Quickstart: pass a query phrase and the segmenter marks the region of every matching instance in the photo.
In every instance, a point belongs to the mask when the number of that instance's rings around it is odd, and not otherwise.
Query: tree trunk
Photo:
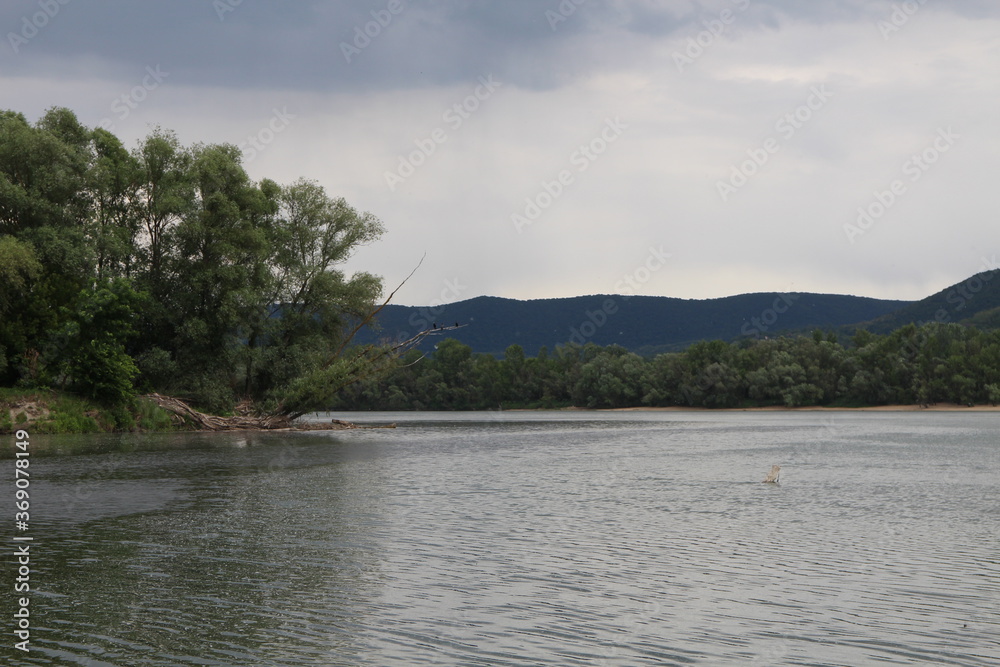
[[[193,424],[204,430],[219,431],[252,430],[332,430],[355,429],[395,429],[395,424],[368,426],[361,426],[345,420],[333,419],[323,422],[311,422],[295,424],[293,418],[284,414],[272,414],[261,416],[241,414],[230,417],[210,415],[195,410],[178,398],[152,393],[142,397],[153,402],[161,408],[179,417],[184,423]],[[241,405],[245,409],[249,406]]]
[[[188,422],[192,422],[203,429],[214,431],[239,430],[267,430],[292,428],[292,420],[284,415],[269,415],[263,416],[237,415],[230,417],[222,417],[203,413],[193,409],[182,400],[172,397],[154,393],[143,396],[155,403],[161,408],[177,415]]]

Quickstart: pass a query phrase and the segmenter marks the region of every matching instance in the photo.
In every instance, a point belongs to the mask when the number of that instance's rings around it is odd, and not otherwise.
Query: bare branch
[[[364,317],[343,341],[331,359],[330,363],[339,356],[350,342],[361,329],[372,321],[390,302],[393,297],[408,281],[420,267],[426,256],[426,252],[421,258],[417,265],[399,285],[392,291],[381,305]]]

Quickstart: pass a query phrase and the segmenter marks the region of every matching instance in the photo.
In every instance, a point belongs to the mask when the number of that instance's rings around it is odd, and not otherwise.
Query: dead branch
[[[187,424],[191,424],[203,430],[222,431],[303,430],[307,431],[324,430],[385,429],[395,428],[396,424],[376,425],[359,425],[348,421],[337,419],[295,424],[290,417],[282,415],[272,415],[260,417],[241,415],[226,417],[205,414],[192,408],[185,402],[177,398],[153,393],[142,397],[155,403],[161,408],[170,412]]]
[[[192,423],[201,429],[214,431],[237,430],[272,430],[292,427],[291,419],[284,415],[253,416],[249,415],[237,415],[230,417],[224,417],[206,414],[192,408],[186,403],[178,398],[152,393],[143,397],[152,401],[159,407],[178,416],[187,423]]]
[[[382,304],[369,313],[355,326],[347,337],[342,342],[340,346],[334,354],[332,359],[337,359],[350,342],[363,327],[370,324],[373,319],[388,305],[393,297],[406,283],[420,267],[426,255],[426,253],[410,273],[388,296]]]
[[[196,410],[178,398],[153,393],[143,396],[182,420],[206,430],[216,431],[237,430],[270,430],[295,428],[292,421],[306,413],[280,406],[274,413],[261,416],[251,414],[251,406],[247,401],[238,406],[237,415],[226,417],[206,414]],[[420,332],[406,340],[393,344],[367,345],[357,348],[348,359],[344,380],[332,389],[336,392],[351,384],[384,372],[405,352],[419,344],[426,337],[451,331],[464,327],[457,324],[453,326],[435,327]],[[423,261],[423,256],[415,268],[388,296],[383,303],[363,317],[343,340],[335,352],[321,365],[321,369],[329,368],[340,359],[349,344],[363,327],[369,325],[420,267]],[[332,420],[329,425],[302,425],[298,427],[311,430],[318,428],[361,428],[343,420]]]

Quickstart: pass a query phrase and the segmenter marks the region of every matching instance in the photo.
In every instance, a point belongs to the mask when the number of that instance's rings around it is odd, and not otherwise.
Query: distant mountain
[[[436,307],[387,306],[378,317],[381,329],[377,334],[367,330],[359,336],[359,342],[373,341],[379,338],[404,339],[423,329],[460,323],[464,328],[442,334],[467,344],[476,352],[501,356],[506,348],[515,343],[521,345],[526,355],[534,357],[543,346],[552,349],[558,344],[592,342],[602,346],[617,344],[644,355],[680,349],[700,340],[731,340],[741,337],[765,337],[786,331],[840,328],[847,325],[876,320],[908,306],[913,302],[837,295],[805,293],[758,293],[704,300],[689,300],[665,297],[601,295],[523,301],[496,297],[480,297]],[[430,335],[420,349],[429,350],[442,339]]]
[[[982,328],[997,328],[1000,318],[1000,271],[994,270],[979,273],[963,281],[919,301],[913,302],[899,309],[858,325],[875,333],[885,334],[909,323],[919,324],[936,321],[969,324]]]

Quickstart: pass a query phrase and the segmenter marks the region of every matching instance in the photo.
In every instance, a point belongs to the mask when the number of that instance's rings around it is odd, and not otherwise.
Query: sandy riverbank
[[[922,412],[926,411],[963,412],[1000,412],[1000,406],[978,405],[972,407],[948,403],[940,403],[927,406],[915,405],[893,405],[862,407],[826,407],[822,406],[798,407],[775,406],[740,408],[669,407],[641,407],[606,409],[596,411],[615,411],[619,412],[636,411],[674,411],[683,412],[694,411],[717,412],[744,412],[771,411],[775,412],[796,411],[864,411],[887,412]]]

